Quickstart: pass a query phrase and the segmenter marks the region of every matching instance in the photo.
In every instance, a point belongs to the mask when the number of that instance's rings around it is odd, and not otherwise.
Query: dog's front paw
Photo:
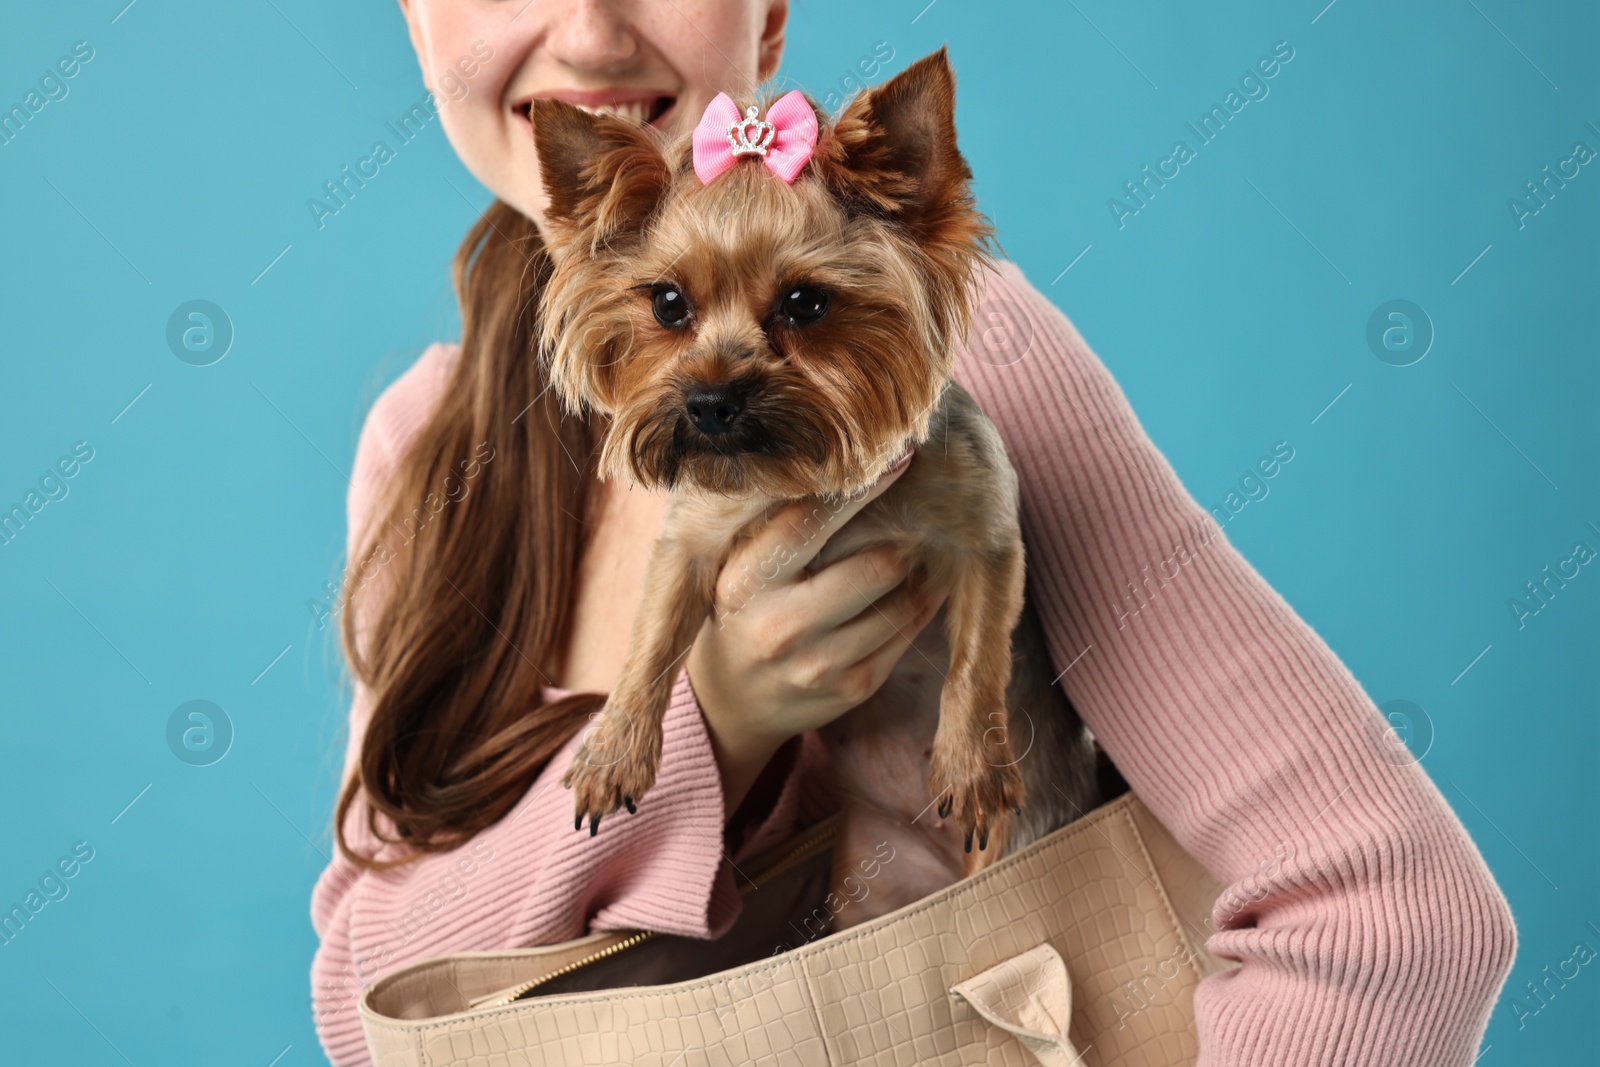
[[[662,740],[659,724],[654,730],[639,728],[629,717],[609,704],[594,721],[562,779],[562,784],[573,789],[576,815],[575,829],[581,829],[585,816],[589,816],[591,837],[597,833],[601,818],[625,806],[630,813],[636,812],[638,802],[654,783],[660,763]]]
[[[1006,830],[1023,797],[1022,776],[1015,764],[995,765],[985,761],[981,748],[941,743],[936,739],[932,756],[930,791],[939,801],[940,818],[950,818],[963,830],[967,875],[984,868],[1000,856],[1004,849]]]

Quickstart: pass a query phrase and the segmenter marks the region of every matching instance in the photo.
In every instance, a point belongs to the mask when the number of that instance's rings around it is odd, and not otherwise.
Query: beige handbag
[[[621,1064],[659,1067],[772,1063],[810,1067],[997,1064],[1056,1067],[1162,1067],[1193,1064],[1198,1053],[1191,999],[1202,976],[1228,966],[1202,949],[1219,886],[1130,792],[981,872],[880,918],[810,941],[811,922],[784,923],[799,946],[747,963],[751,932],[821,897],[837,817],[743,867],[750,875],[738,924],[716,943],[647,933],[600,933],[560,945],[512,951],[466,953],[423,961],[381,979],[364,992],[359,1007],[375,1067],[568,1067]]]

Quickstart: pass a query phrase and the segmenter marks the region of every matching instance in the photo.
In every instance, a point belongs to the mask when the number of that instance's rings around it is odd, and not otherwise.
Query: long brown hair
[[[462,319],[461,349],[436,406],[380,491],[346,574],[341,638],[352,673],[370,691],[372,703],[355,770],[341,792],[334,821],[339,848],[356,865],[377,869],[399,866],[425,853],[450,851],[507,814],[552,757],[603,702],[603,694],[576,694],[540,707],[540,692],[562,652],[590,501],[596,429],[590,419],[563,415],[558,399],[542,379],[535,348],[538,295],[550,274],[550,260],[534,222],[498,200],[467,234],[455,257],[454,278]],[[352,850],[343,831],[347,812],[360,796],[373,838],[403,845],[400,856],[382,861]],[[447,506],[423,509],[452,478],[461,486],[464,471],[476,476]]]

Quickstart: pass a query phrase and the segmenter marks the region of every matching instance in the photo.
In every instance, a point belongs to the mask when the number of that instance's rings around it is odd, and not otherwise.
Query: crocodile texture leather
[[[375,1067],[550,1067],[780,1064],[798,1067],[962,1067],[976,1063],[1030,1067],[1040,1062],[1011,1032],[991,1023],[953,989],[1012,959],[1031,966],[1046,944],[1064,961],[1070,986],[1069,1039],[1085,1067],[1173,1067],[1192,1064],[1198,1053],[1191,999],[1202,976],[1230,965],[1207,956],[1200,942],[1219,886],[1129,792],[987,869],[904,908],[763,961],[670,985],[554,995],[480,1007],[497,993],[620,940],[622,934],[593,935],[580,943],[508,952],[470,953],[424,961],[383,978],[365,991],[359,1005]]]
[[[1071,1042],[1067,1032],[1071,1014],[1071,985],[1064,961],[1047,941],[1029,952],[1005,961],[951,988],[951,992],[972,1006],[985,1020],[1012,1034],[1033,1053],[1043,1067],[1078,1067],[1082,1058]]]

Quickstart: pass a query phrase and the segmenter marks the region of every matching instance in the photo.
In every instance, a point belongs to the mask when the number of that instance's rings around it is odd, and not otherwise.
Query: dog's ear
[[[954,117],[954,76],[945,47],[915,62],[880,87],[863,92],[850,102],[832,127],[819,169],[822,178],[846,197],[924,232],[956,221],[959,214],[973,212],[969,188],[972,173],[957,147]]]
[[[533,101],[530,114],[543,182],[550,203],[546,210],[547,236],[558,240],[582,237],[592,249],[620,232],[643,226],[671,181],[664,158],[648,132],[630,122],[608,115],[594,115],[564,101],[542,98]]]

